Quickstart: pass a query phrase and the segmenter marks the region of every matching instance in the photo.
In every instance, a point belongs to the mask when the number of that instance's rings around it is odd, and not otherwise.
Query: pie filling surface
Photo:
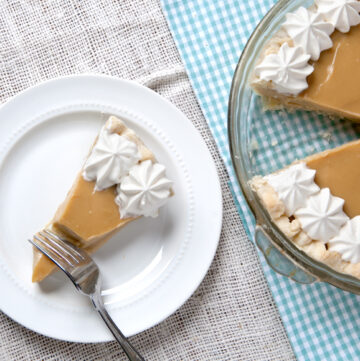
[[[343,33],[336,30],[331,37],[334,45],[329,49],[321,53],[319,60],[313,64],[314,68],[313,72],[307,79],[309,87],[299,95],[302,101],[309,102],[309,107],[314,107],[315,111],[319,107],[321,111],[327,111],[336,113],[340,116],[349,118],[360,121],[360,25],[351,27],[349,33]]]

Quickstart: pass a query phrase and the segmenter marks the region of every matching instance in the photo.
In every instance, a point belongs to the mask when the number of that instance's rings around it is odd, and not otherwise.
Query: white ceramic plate
[[[192,294],[205,276],[216,251],[221,227],[222,207],[220,184],[212,158],[200,135],[186,117],[177,108],[154,92],[135,83],[105,76],[86,75],[66,77],[46,82],[21,93],[0,108],[0,286],[1,290],[0,309],[9,316],[26,327],[47,336],[74,342],[98,342],[111,340],[112,337],[92,307],[88,298],[80,295],[61,272],[56,273],[39,285],[31,283],[32,249],[27,239],[48,222],[63,199],[82,163],[94,138],[110,113],[124,118],[154,152],[158,160],[166,165],[168,177],[174,181],[175,195],[162,210],[158,218],[144,218],[130,223],[93,256],[100,267],[103,278],[103,297],[108,310],[125,335],[130,336],[149,328],[163,320],[179,308]]]

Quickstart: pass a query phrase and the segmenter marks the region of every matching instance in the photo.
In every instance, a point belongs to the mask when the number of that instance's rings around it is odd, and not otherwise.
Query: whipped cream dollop
[[[121,219],[130,216],[140,216],[140,215],[156,217],[158,214],[158,208],[165,204],[171,193],[172,182],[166,178],[165,172],[166,170],[164,166],[158,163],[154,163],[150,160],[146,160],[136,165],[131,168],[128,175],[122,179],[122,181],[117,187],[118,196],[116,197],[116,201],[119,206]]]
[[[308,75],[312,73],[314,69],[308,62],[310,58],[310,55],[305,53],[302,47],[299,46],[291,47],[286,42],[281,45],[278,53],[268,54],[259,65],[255,67],[255,74],[262,80],[271,81],[278,92],[285,94],[296,95],[307,88],[308,86],[306,79]]]
[[[119,183],[124,176],[127,175],[131,167],[135,165],[140,159],[140,154],[137,145],[125,137],[113,132],[108,127],[103,127],[93,148],[83,168],[83,178],[88,181],[96,181],[95,190],[100,191]]]
[[[341,254],[342,259],[352,263],[356,263],[360,262],[360,216],[357,216],[347,221],[343,227],[342,227],[337,235],[329,240],[329,248],[331,251],[335,251]]]
[[[331,195],[329,188],[322,188],[319,192],[307,198],[305,206],[299,209],[294,213],[296,217],[300,222],[302,229],[313,239],[326,243],[339,232],[340,228],[349,218],[343,211],[344,200],[338,197]]]
[[[329,35],[334,31],[334,27],[330,22],[326,22],[321,14],[311,11],[301,6],[296,12],[287,14],[283,27],[289,35],[293,41],[294,45],[302,47],[305,53],[310,55],[312,60],[318,60],[320,56],[321,51],[331,48],[333,44]]]
[[[351,26],[354,26],[360,24],[360,2],[356,0],[315,0],[315,4],[317,5],[317,12],[323,15],[326,20],[335,26],[336,29],[344,33],[349,31]]]
[[[285,169],[277,173],[265,177],[270,186],[274,189],[278,196],[285,206],[285,212],[287,216],[293,215],[295,211],[305,204],[307,197],[319,191],[319,188],[314,181],[316,171],[307,167],[305,163],[302,162],[297,164],[292,165]]]

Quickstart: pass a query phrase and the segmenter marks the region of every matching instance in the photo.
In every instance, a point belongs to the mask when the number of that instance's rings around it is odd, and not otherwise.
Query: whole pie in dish
[[[117,232],[130,222],[142,216],[157,216],[159,207],[165,204],[169,197],[173,194],[171,181],[166,178],[166,168],[157,162],[153,154],[145,145],[139,137],[118,118],[111,116],[101,130],[87,158],[83,167],[77,176],[63,203],[58,208],[53,218],[45,228],[65,237],[78,246],[90,253],[95,251]],[[54,263],[34,247],[34,253],[32,281],[37,283],[41,281],[57,269]]]
[[[278,31],[269,41],[262,51],[253,72],[251,85],[255,91],[262,96],[266,109],[284,108],[310,110],[330,116],[360,120],[360,2],[353,0],[316,0],[310,8],[301,7],[292,13],[288,13],[284,22]],[[278,227],[301,249],[313,258],[326,264],[338,271],[360,278],[360,195],[358,191],[360,180],[360,139],[295,162],[284,169],[263,177],[257,176],[252,179],[251,186],[260,198]]]

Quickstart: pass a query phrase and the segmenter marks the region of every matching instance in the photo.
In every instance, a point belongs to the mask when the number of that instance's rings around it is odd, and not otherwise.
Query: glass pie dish
[[[353,293],[360,294],[360,280],[349,275],[338,272],[328,266],[313,259],[302,251],[284,235],[272,220],[269,214],[255,193],[251,189],[249,182],[256,175],[266,175],[286,166],[294,161],[326,149],[330,149],[360,137],[360,126],[347,120],[335,119],[305,111],[296,111],[278,110],[264,111],[261,98],[254,93],[249,85],[253,68],[256,63],[258,55],[268,40],[279,28],[284,19],[286,13],[291,12],[301,6],[310,7],[314,1],[294,0],[279,0],[261,21],[253,33],[243,51],[234,74],[229,101],[228,120],[228,128],[231,154],[233,164],[238,181],[248,204],[255,217],[256,222],[255,239],[257,245],[264,255],[270,266],[279,273],[301,283],[326,282],[342,289]]]

